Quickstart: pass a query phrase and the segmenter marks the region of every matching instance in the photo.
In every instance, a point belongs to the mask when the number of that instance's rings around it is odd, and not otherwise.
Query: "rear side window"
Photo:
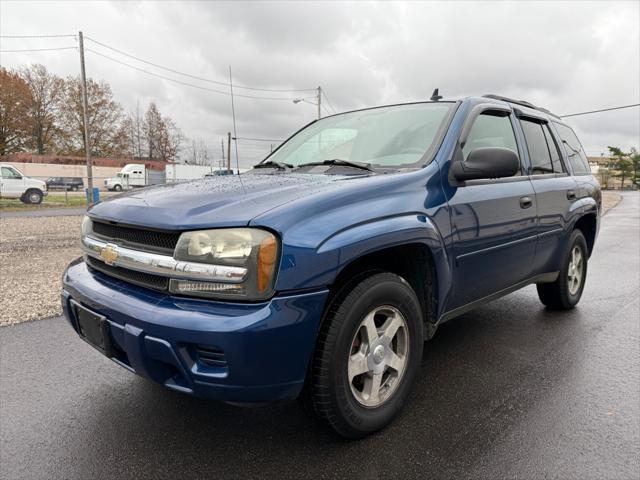
[[[533,174],[562,173],[563,169],[558,148],[549,129],[548,125],[524,119],[522,119],[521,124],[523,129],[532,166]]]
[[[559,148],[550,129],[548,125],[544,125],[543,129],[549,150],[550,152],[554,170],[555,173],[560,173],[567,172],[563,165]]]
[[[591,172],[586,155],[577,137],[571,128],[565,125],[556,123],[555,125],[562,142],[569,161],[575,174],[590,174]]]
[[[483,113],[477,117],[469,133],[467,140],[463,149],[463,158],[466,160],[470,152],[476,148],[489,147],[498,147],[510,149],[517,153],[518,151],[514,132],[510,120],[508,116],[498,116],[487,113]]]

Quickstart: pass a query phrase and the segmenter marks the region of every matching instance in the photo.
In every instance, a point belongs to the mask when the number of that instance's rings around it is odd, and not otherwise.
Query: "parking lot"
[[[640,474],[640,320],[640,251],[637,244],[640,227],[640,196],[636,192],[624,194],[621,204],[606,214],[591,263],[584,296],[577,309],[564,313],[546,311],[539,302],[531,286],[445,324],[426,347],[421,375],[407,408],[391,427],[360,442],[343,441],[321,425],[305,416],[293,402],[247,409],[192,398],[161,388],[114,365],[76,337],[61,317],[0,328],[0,402],[2,478],[299,478],[305,475],[314,478],[588,478],[637,478]],[[79,216],[50,220],[48,236],[27,248],[36,265],[39,244],[47,246],[45,255],[75,255],[74,244]],[[28,273],[48,293],[52,278],[35,268]],[[10,286],[4,274],[8,255],[3,251],[3,296]],[[18,317],[30,312],[25,302],[11,314]],[[8,237],[3,227],[3,249]]]

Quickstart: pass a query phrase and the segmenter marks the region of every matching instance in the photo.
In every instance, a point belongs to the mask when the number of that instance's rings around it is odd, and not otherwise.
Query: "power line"
[[[16,38],[14,39],[23,38],[54,38],[71,37],[75,38],[75,35],[71,34],[72,35],[68,35],[64,34],[66,35],[0,35],[0,38]]]
[[[222,91],[209,88],[185,82],[146,70],[108,56],[89,48],[85,48],[85,50],[114,62],[144,73],[169,81],[194,88],[219,94],[230,95],[230,92]],[[256,99],[267,100],[280,100],[291,101],[291,98],[281,97],[268,97],[239,94],[234,94],[234,96],[239,97]],[[313,97],[305,97],[308,98],[315,98]]]
[[[322,89],[322,94],[323,94],[325,99],[333,111],[334,115],[336,113],[336,109],[333,106],[331,102],[327,96],[326,93],[325,89]]]
[[[5,50],[0,50],[0,53],[11,53],[28,52],[49,51],[64,50],[77,49],[77,46],[70,46],[68,47],[49,48],[31,49],[27,49]]]
[[[621,106],[608,108],[596,110],[577,113],[570,114],[566,115],[562,115],[559,117],[564,118],[590,114],[616,110],[629,108],[636,107],[640,106],[640,104],[629,104],[631,105],[627,105]]]
[[[231,66],[229,66],[229,83],[231,94],[232,119],[233,123],[233,132],[235,143],[235,151],[236,167],[239,175],[240,174],[239,169],[239,160],[237,142],[236,121],[234,101],[233,88],[232,73]]]
[[[237,137],[237,140],[246,140],[253,141],[272,142],[284,142],[284,140],[280,139],[273,139],[255,138],[241,137]]]
[[[230,83],[213,80],[187,73],[183,72],[148,61],[100,42],[88,36],[84,37],[94,43],[128,57],[163,70],[190,78],[223,86],[229,87]],[[275,92],[296,92],[313,91],[317,89],[272,89],[235,85],[235,89],[242,89],[258,91]]]

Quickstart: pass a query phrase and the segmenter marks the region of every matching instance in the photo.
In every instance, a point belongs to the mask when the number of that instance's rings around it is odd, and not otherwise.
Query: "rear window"
[[[521,119],[521,123],[525,136],[533,171],[533,174],[558,173],[562,173],[563,169],[558,148],[549,129],[548,125],[525,119]]]
[[[569,161],[573,169],[574,174],[589,174],[591,173],[586,154],[585,153],[577,137],[571,128],[563,124],[555,123],[555,125],[562,142]]]

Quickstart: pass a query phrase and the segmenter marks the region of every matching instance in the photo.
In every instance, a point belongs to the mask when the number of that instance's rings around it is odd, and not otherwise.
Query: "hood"
[[[159,229],[178,230],[227,226],[246,226],[255,217],[268,211],[291,201],[333,188],[338,188],[355,177],[324,175],[282,173],[265,174],[261,173],[207,178],[189,182],[168,184],[146,188],[118,195],[96,205],[89,210],[90,216],[116,222],[150,227]]]
[[[45,181],[29,177],[23,177],[23,181],[24,179],[28,185],[33,186],[38,186],[42,188],[46,188],[47,183]]]

